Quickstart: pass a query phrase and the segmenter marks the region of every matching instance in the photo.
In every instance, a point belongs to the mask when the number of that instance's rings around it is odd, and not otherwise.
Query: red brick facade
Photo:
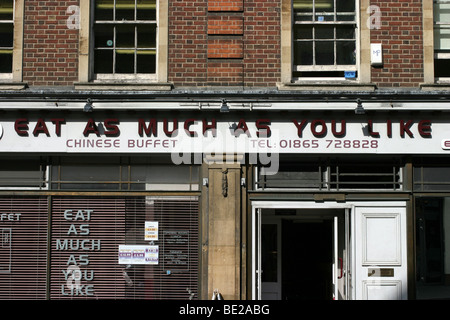
[[[379,87],[416,87],[423,82],[423,39],[422,0],[395,0],[383,1],[377,0],[370,3],[379,7],[381,12],[380,29],[371,29],[371,43],[382,43],[383,47],[383,57],[384,63],[382,67],[378,68],[372,68],[372,82],[376,83]]]
[[[39,1],[31,0],[25,1],[24,16],[24,38],[23,61],[23,81],[28,83],[31,86],[71,86],[78,78],[78,30],[75,28],[68,28],[67,23],[72,22],[69,17],[75,13],[67,8],[73,5],[78,6],[78,1]]]
[[[253,0],[249,1],[237,0],[170,0],[169,5],[169,43],[168,80],[178,87],[236,86],[249,87],[275,87],[281,78],[281,50],[280,46],[281,14],[281,1],[265,0]],[[68,19],[75,13],[68,10],[69,6],[79,5],[79,1],[32,1],[25,1],[23,80],[31,86],[72,86],[78,79],[78,55],[79,37],[77,29],[67,27]],[[383,43],[384,66],[371,68],[372,82],[381,87],[417,87],[423,80],[422,2],[418,0],[393,0],[385,1],[375,0],[370,3],[381,8],[381,29],[371,29],[371,43]]]

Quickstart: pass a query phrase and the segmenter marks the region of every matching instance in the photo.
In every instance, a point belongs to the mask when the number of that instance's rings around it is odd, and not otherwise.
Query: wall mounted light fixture
[[[93,110],[93,106],[91,101],[92,100],[88,98],[87,101],[87,102],[84,107],[83,110],[85,112],[92,112]]]
[[[222,99],[222,104],[220,110],[220,112],[226,113],[224,112],[229,112],[229,107],[226,100],[224,99]]]
[[[365,109],[364,109],[361,101],[358,97],[357,102],[357,106],[355,110],[355,114],[362,115],[360,114],[365,114]]]

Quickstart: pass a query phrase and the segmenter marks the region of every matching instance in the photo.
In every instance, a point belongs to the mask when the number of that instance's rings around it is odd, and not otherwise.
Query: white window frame
[[[22,70],[23,50],[23,46],[24,4],[24,0],[14,0],[13,3],[13,20],[2,20],[0,23],[13,23],[13,46],[11,49],[13,50],[12,57],[12,72],[8,73],[0,73],[0,90],[2,87],[2,83],[9,82],[22,82]],[[8,86],[7,88],[17,88]]]
[[[356,47],[357,53],[356,58],[357,78],[351,81],[343,78],[323,79],[325,78],[313,79],[309,78],[293,79],[293,4],[292,0],[281,0],[281,74],[280,81],[277,85],[280,90],[336,90],[336,85],[339,85],[342,90],[364,90],[373,91],[377,87],[371,81],[370,42],[370,27],[367,21],[370,21],[371,14],[370,7],[370,0],[355,0],[356,8],[355,7],[357,24],[356,37]]]
[[[450,21],[446,22],[436,21],[435,9],[435,4],[440,3],[446,3],[450,5],[450,1],[446,0],[433,0],[433,39],[434,59],[434,63],[438,60],[446,60],[450,59],[450,49],[448,50],[449,52],[439,52],[435,43],[440,40],[437,38],[437,34],[439,34],[435,31],[437,30],[443,26],[444,27],[449,29],[450,32]],[[450,75],[447,77],[439,77],[435,75],[434,79],[436,83],[450,83]]]
[[[354,0],[355,2],[355,21],[353,22],[327,21],[321,22],[315,21],[296,21],[293,17],[293,24],[300,25],[316,26],[325,25],[333,26],[334,27],[340,25],[355,25],[355,46],[356,56],[354,65],[336,65],[336,47],[334,50],[334,65],[315,65],[315,52],[314,47],[317,42],[313,35],[311,40],[313,43],[313,65],[293,65],[293,72],[298,71],[316,72],[327,71],[351,71],[358,72],[359,48],[358,34],[359,16],[359,8],[358,1]],[[304,80],[311,80],[315,81],[320,80],[346,80],[345,77],[322,77],[318,75],[318,77],[296,77],[292,76],[292,80],[296,82]],[[331,15],[335,16],[336,12],[336,0],[334,0],[334,11],[331,13],[324,13],[324,15]],[[312,15],[315,19],[316,13],[314,4],[316,0],[313,0],[313,5]],[[335,46],[337,39],[335,34],[333,41]],[[292,47],[295,40],[292,36]],[[292,8],[293,15],[295,14]],[[292,1],[292,7],[294,2]],[[309,39],[304,41],[310,41]]]
[[[136,73],[136,59],[134,62],[135,73],[115,73],[116,64],[115,53],[121,50],[115,47],[115,42],[114,40],[112,49],[113,53],[113,73],[94,73],[93,75],[95,80],[137,80],[135,81],[144,80],[156,80],[157,76],[158,68],[157,63],[155,73]],[[116,27],[120,25],[134,25],[135,27],[140,24],[156,24],[157,30],[158,22],[158,1],[156,1],[156,21],[147,20],[143,21],[139,21],[135,15],[135,20],[130,22],[126,21],[116,21],[118,20],[104,22],[93,19],[94,26],[93,31],[96,24],[110,24]],[[133,48],[128,48],[135,51],[135,60],[137,57],[136,51],[138,51],[137,42],[136,44],[137,38],[135,38],[135,47]],[[157,48],[151,48],[155,50],[156,60],[157,62],[158,52]],[[137,2],[136,0],[134,2],[135,9],[136,11]],[[156,47],[158,40],[158,36],[156,33]],[[114,0],[114,6],[116,5],[116,0]],[[135,29],[135,37],[137,32]],[[95,50],[94,45],[92,50]],[[113,11],[115,11],[114,7]]]
[[[116,84],[124,87],[119,88],[127,89],[127,84],[167,84],[168,72],[167,73],[168,57],[168,0],[156,0],[157,31],[156,40],[156,73],[146,74],[125,74],[121,73],[113,74],[94,74],[93,62],[94,52],[94,46],[93,41],[94,37],[92,29],[94,22],[93,12],[95,3],[92,1],[80,1],[80,44],[79,67],[79,84],[74,84],[80,88],[86,88],[85,84],[105,84],[108,89],[108,84],[112,85]]]
[[[12,19],[10,20],[0,20],[0,25],[4,25],[4,24],[13,26],[13,34],[14,32],[14,7],[15,5],[13,0],[12,17]],[[12,80],[12,72],[7,72],[9,73],[0,73],[0,80]],[[14,39],[11,47],[0,47],[0,51],[6,50],[11,52],[12,58],[14,49],[13,51]],[[13,67],[12,64],[13,64],[11,61],[11,71]]]

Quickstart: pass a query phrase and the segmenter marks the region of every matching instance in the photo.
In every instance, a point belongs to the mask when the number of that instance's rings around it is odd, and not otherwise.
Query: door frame
[[[355,250],[356,246],[355,231],[355,208],[364,207],[401,207],[406,208],[406,201],[359,201],[337,202],[293,201],[257,200],[251,202],[251,209],[252,213],[251,217],[252,249],[251,265],[252,275],[251,281],[252,289],[252,300],[261,300],[260,279],[258,276],[258,261],[260,246],[258,237],[260,225],[260,221],[261,209],[345,209],[349,209],[350,237],[350,246],[352,251],[349,255],[351,260],[348,262],[349,270],[351,275],[349,283],[352,288],[356,288],[355,284],[356,278],[356,271]],[[356,290],[352,289],[349,295],[349,300],[355,300],[356,296]]]

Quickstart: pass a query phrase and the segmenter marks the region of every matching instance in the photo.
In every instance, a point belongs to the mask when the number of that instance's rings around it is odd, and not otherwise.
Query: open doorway
[[[345,299],[347,294],[346,270],[348,263],[349,230],[348,225],[348,211],[344,209],[262,209],[261,214],[260,243],[261,299],[270,300],[322,300]]]
[[[333,241],[333,220],[329,219],[313,222],[299,220],[282,220],[282,300],[331,300],[333,297],[332,293]]]

